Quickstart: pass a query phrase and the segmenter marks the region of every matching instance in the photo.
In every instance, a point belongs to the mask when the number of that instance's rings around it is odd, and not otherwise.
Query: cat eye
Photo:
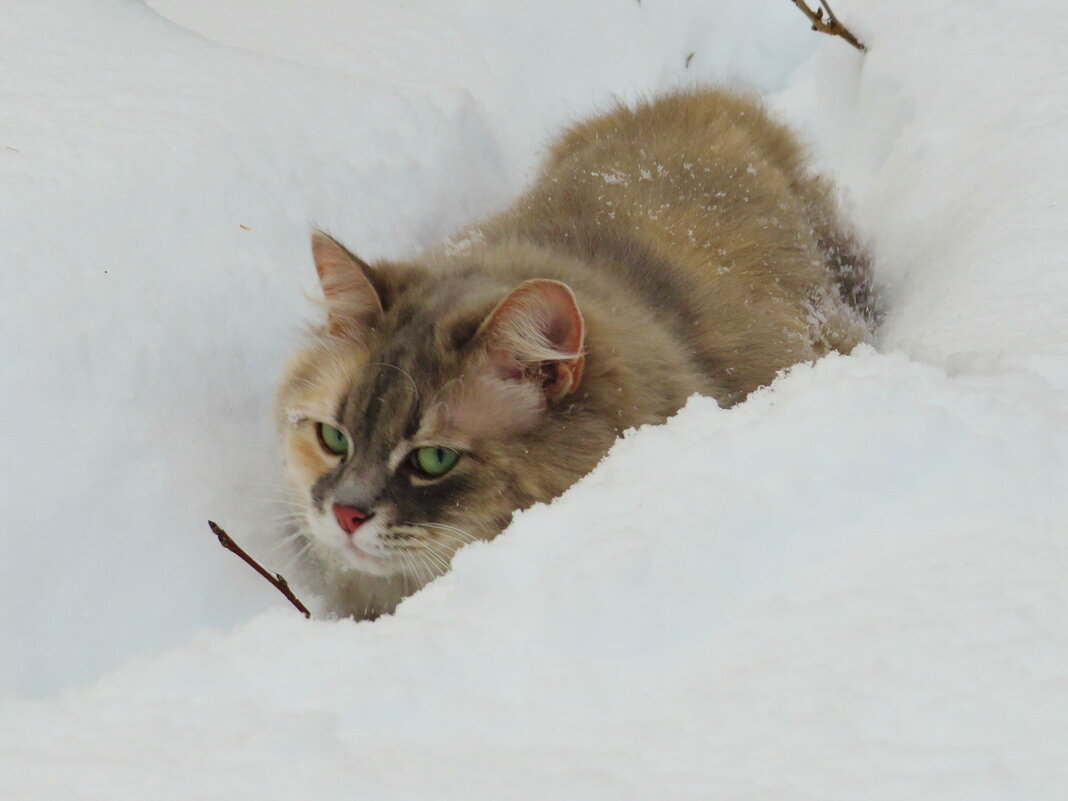
[[[460,457],[460,453],[454,449],[438,446],[428,446],[419,448],[413,451],[410,458],[410,462],[413,468],[425,477],[435,478],[445,475],[455,466]]]
[[[319,422],[316,427],[318,438],[321,445],[326,451],[335,455],[342,456],[347,455],[349,443],[347,435],[339,429],[326,423]]]

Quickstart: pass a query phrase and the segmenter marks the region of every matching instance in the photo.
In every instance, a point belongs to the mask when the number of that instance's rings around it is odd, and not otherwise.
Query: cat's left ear
[[[383,308],[379,295],[370,279],[372,268],[345,248],[330,236],[320,231],[314,231],[311,238],[312,253],[328,308],[328,326],[331,334],[356,338],[365,329],[376,325],[383,313]]]
[[[579,306],[570,288],[562,282],[545,279],[535,279],[524,282],[501,301],[480,326],[479,336],[484,338],[492,366],[500,378],[533,381],[538,382],[549,400],[557,400],[577,389],[583,374],[585,325]]]

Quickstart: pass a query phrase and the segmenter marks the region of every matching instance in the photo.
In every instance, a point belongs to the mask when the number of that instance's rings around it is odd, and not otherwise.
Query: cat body
[[[392,610],[400,599],[446,570],[454,551],[467,541],[492,538],[506,526],[515,511],[557,496],[593,468],[623,430],[668,419],[696,392],[732,406],[789,365],[853,347],[869,337],[867,258],[837,217],[829,186],[806,172],[802,152],[792,134],[746,97],[708,90],[676,94],[632,109],[621,108],[576,126],[557,141],[537,182],[514,206],[415,261],[367,265],[323,233],[312,238],[329,317],[291,361],[279,391],[277,407],[290,486],[301,508],[301,527],[333,610],[368,618]]]

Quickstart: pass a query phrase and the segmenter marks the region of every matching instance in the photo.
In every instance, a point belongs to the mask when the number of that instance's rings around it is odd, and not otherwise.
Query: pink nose
[[[333,509],[337,521],[340,526],[346,533],[351,534],[372,515],[358,508],[339,504],[334,504]]]

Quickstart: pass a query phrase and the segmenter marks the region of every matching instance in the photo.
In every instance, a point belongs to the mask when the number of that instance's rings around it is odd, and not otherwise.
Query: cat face
[[[511,288],[488,286],[485,277],[439,276],[409,268],[389,277],[377,273],[323,234],[313,237],[313,253],[327,300],[328,322],[288,367],[278,402],[288,480],[302,506],[305,536],[322,563],[335,571],[384,577],[405,575],[418,585],[446,571],[454,551],[470,541],[495,537],[517,509],[558,494],[592,465],[575,463],[575,445],[561,442],[567,422],[560,403],[582,383],[584,322],[571,291],[559,282],[535,279]]]

